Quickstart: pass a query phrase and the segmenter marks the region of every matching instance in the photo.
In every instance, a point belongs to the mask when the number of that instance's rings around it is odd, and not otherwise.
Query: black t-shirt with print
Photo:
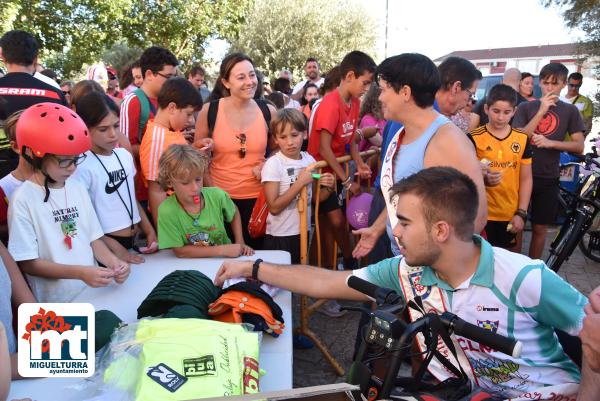
[[[17,111],[28,108],[32,105],[44,102],[52,102],[67,105],[66,99],[62,91],[32,76],[31,74],[22,72],[14,72],[8,74],[0,79],[0,120],[4,120]]]
[[[585,128],[583,120],[576,106],[566,103],[562,101],[558,101],[556,105],[551,107],[543,117],[534,131],[537,134],[543,135],[552,140],[559,141],[564,141],[566,134],[571,133],[583,132]],[[560,150],[540,148],[533,146],[533,154],[532,171],[534,177],[545,178],[558,178],[560,175]],[[514,116],[512,126],[519,128],[525,127],[538,111],[541,104],[539,100],[520,104]]]

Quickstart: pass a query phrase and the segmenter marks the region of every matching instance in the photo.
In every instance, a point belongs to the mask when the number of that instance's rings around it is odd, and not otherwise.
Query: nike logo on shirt
[[[105,190],[106,194],[111,194],[117,191],[119,187],[123,184],[127,178],[125,171],[121,169],[121,170],[116,171],[109,173],[109,180],[105,186]]]

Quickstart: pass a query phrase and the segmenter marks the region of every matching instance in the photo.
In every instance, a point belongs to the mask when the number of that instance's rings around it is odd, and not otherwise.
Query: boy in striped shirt
[[[166,193],[158,183],[158,166],[161,155],[173,144],[186,144],[187,142],[182,132],[186,127],[195,125],[194,113],[200,110],[203,102],[199,93],[190,82],[183,78],[171,78],[165,82],[158,96],[158,108],[155,118],[148,123],[139,149],[141,169],[145,185],[148,189],[149,208],[153,217],[155,224],[157,224],[158,208],[162,201],[166,199]]]

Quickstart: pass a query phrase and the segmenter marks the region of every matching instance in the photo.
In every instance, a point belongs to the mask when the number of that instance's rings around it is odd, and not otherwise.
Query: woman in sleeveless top
[[[256,239],[250,238],[247,231],[248,224],[253,206],[262,188],[260,178],[260,174],[268,147],[268,127],[261,109],[253,98],[257,89],[258,81],[253,62],[246,54],[234,53],[224,58],[220,68],[220,72],[210,99],[219,103],[212,133],[209,133],[208,111],[210,103],[204,105],[197,119],[195,135],[195,146],[199,147],[202,140],[211,136],[214,142],[213,155],[209,170],[208,182],[205,184],[219,187],[227,192],[240,211],[245,243],[255,249],[262,249],[262,238]],[[270,113],[274,115],[275,109],[269,106]]]

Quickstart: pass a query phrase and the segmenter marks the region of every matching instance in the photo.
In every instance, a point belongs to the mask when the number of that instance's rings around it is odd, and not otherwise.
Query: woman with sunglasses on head
[[[33,175],[16,190],[9,205],[9,251],[22,270],[27,276],[33,292],[38,302],[71,302],[88,285],[94,287],[108,286],[111,282],[123,283],[129,275],[130,269],[129,264],[115,256],[101,239],[103,232],[86,189],[76,181],[69,178],[85,157],[83,153],[91,149],[91,139],[85,123],[71,109],[52,103],[41,103],[30,107],[20,116],[16,128],[17,143],[21,152],[20,156],[27,160],[34,168]],[[96,260],[106,267],[97,267]]]
[[[254,98],[258,83],[253,61],[244,53],[234,53],[225,57],[221,64],[219,75],[212,93],[209,103],[204,105],[197,119],[195,135],[195,146],[201,148],[203,139],[212,138],[214,142],[213,155],[209,169],[210,183],[205,184],[219,187],[228,193],[240,212],[245,243],[254,249],[262,249],[262,238],[256,239],[250,237],[247,228],[252,210],[258,196],[262,189],[260,173],[269,149],[268,126],[271,116],[275,114],[275,108],[266,104],[263,100]]]

